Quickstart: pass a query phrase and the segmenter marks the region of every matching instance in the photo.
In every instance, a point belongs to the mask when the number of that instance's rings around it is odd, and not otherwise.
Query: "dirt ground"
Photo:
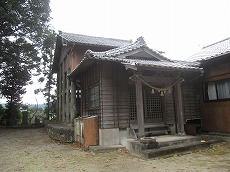
[[[180,154],[174,154],[168,157],[163,157],[155,159],[145,160],[135,156],[131,155],[125,151],[119,150],[106,153],[99,153],[85,152],[79,149],[73,144],[61,144],[50,139],[44,129],[0,129],[0,172],[25,171],[31,172],[36,171],[48,172],[53,171],[62,171],[69,172],[73,171],[94,172],[109,172],[113,171],[124,172],[155,172],[159,171],[168,172],[177,171],[175,172],[186,171],[201,171],[208,172],[212,171],[219,172],[230,171],[230,142],[221,143],[199,151]]]

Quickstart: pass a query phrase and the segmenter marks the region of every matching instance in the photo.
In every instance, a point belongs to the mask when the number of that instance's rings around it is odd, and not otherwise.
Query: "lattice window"
[[[200,118],[200,106],[199,89],[195,86],[197,85],[186,85],[182,87],[183,95],[183,107],[184,111],[185,119]]]
[[[97,85],[93,87],[90,89],[90,106],[91,108],[95,108],[99,106],[99,85]]]
[[[135,87],[133,86],[134,87],[130,87],[130,97],[129,95],[130,99],[130,120],[133,120],[131,121],[136,120],[137,120],[137,113],[136,104],[136,100]]]
[[[154,119],[161,120],[163,118],[162,109],[162,101],[160,95],[155,93],[156,94],[151,94],[149,91],[147,95],[146,107],[147,111],[146,116],[147,119],[146,120]]]
[[[157,122],[162,121],[163,117],[162,108],[162,98],[158,93],[152,94],[151,95],[151,90],[146,87],[143,87],[143,104],[144,118],[145,122]],[[135,86],[131,87],[130,88],[130,120],[133,121],[137,121],[137,114],[136,103]]]

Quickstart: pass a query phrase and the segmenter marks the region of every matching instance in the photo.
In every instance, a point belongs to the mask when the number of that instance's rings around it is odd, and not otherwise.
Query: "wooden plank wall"
[[[81,76],[81,91],[82,89],[81,96],[82,96],[81,101],[81,116],[86,116],[99,115],[99,128],[125,128],[129,127],[129,106],[128,83],[128,76],[126,75],[126,71],[123,66],[120,66],[115,63],[98,62],[93,65],[85,72]],[[100,95],[100,107],[95,109],[90,109],[89,99],[90,95],[90,88],[99,83]]]
[[[100,67],[101,71],[100,75],[101,75],[100,85],[101,97],[101,109],[102,113],[101,120],[101,128],[125,128],[129,127],[129,101],[128,82],[128,78],[127,73],[123,66],[119,65],[116,63],[101,62],[101,66]]]
[[[221,132],[230,132],[230,101],[225,101],[223,102],[213,102],[205,103],[202,110],[202,129],[206,131]]]
[[[81,81],[81,115],[82,117],[93,116],[98,115],[100,119],[101,114],[101,110],[100,107],[99,107],[95,109],[91,109],[90,107],[90,103],[89,99],[90,97],[90,88],[95,85],[98,84],[99,84],[100,79],[100,67],[98,63],[96,63],[90,67],[87,71],[82,74],[80,79]]]

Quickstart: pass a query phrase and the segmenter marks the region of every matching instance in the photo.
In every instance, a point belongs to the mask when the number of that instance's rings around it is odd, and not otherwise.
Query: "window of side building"
[[[229,100],[230,98],[230,78],[227,79],[214,81],[213,81],[205,83],[203,85],[204,101],[212,101],[225,100]]]

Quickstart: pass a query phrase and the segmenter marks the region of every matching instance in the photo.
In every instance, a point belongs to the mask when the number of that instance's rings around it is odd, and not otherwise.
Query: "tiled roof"
[[[125,40],[109,38],[100,37],[90,36],[78,34],[69,33],[63,32],[60,31],[59,36],[66,40],[70,42],[72,42],[80,44],[95,45],[100,46],[117,47],[123,46],[131,43],[131,41],[127,40]]]
[[[93,56],[89,57],[88,55],[88,59],[93,59],[109,61],[113,61],[117,62],[126,63],[135,66],[151,67],[162,68],[182,69],[192,70],[196,70],[200,69],[198,65],[193,63],[193,64],[182,61],[177,61],[173,62],[169,61],[161,61],[147,60],[135,59],[117,58],[111,57],[109,58],[104,56],[104,57]]]
[[[137,41],[131,44],[118,48],[102,52],[94,52],[90,50],[89,50],[85,53],[85,57],[83,61],[87,59],[94,59],[108,61],[112,61],[119,62],[132,65],[135,66],[141,66],[161,68],[183,69],[192,70],[199,70],[199,64],[197,63],[190,63],[183,61],[173,61],[168,59],[156,51],[149,49],[146,44],[142,37],[141,37],[137,39]],[[123,58],[119,57],[123,54],[128,53],[135,50],[140,48],[146,48],[152,51],[160,56],[162,58],[158,61],[149,59],[148,60],[144,59]]]
[[[131,43],[127,45],[102,52],[94,52],[90,50],[89,49],[86,53],[90,54],[94,56],[101,57],[117,57],[123,54],[131,52],[134,50],[142,48],[145,48],[154,53],[161,59],[167,60],[171,61],[165,57],[160,53],[156,50],[153,50],[148,47],[143,37],[139,37],[134,43]]]
[[[226,38],[228,39],[225,39],[210,45],[205,47],[195,54],[188,58],[190,59],[187,60],[192,61],[205,61],[211,59],[216,58],[223,55],[228,54],[230,53],[230,38]]]

